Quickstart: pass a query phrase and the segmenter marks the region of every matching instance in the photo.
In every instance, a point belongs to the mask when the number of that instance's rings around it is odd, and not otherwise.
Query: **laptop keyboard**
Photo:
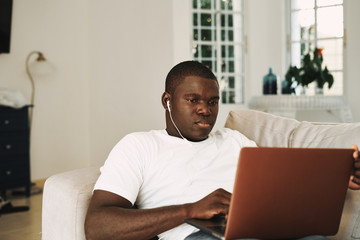
[[[225,233],[226,225],[226,220],[224,215],[217,215],[212,218],[212,221],[213,219],[216,223],[213,225],[209,226],[210,229],[214,231],[219,232],[224,234]]]
[[[216,232],[225,233],[226,225],[224,224],[224,225],[211,226],[208,228]]]

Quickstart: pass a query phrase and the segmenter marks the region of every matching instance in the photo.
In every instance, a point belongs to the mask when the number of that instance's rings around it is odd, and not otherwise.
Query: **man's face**
[[[219,92],[219,88],[216,80],[203,78],[196,76],[189,76],[184,79],[180,85],[178,85],[172,97],[171,106],[171,113],[175,123],[184,137],[191,141],[201,141],[207,138],[213,127],[216,121],[218,112]],[[169,135],[178,135],[175,131]]]

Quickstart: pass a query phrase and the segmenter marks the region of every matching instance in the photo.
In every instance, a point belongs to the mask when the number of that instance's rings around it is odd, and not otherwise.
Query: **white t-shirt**
[[[93,190],[105,190],[119,195],[127,199],[132,203],[136,203],[139,208],[145,209],[196,202],[220,187],[232,193],[240,147],[248,146],[256,146],[256,144],[237,131],[224,128],[210,134],[206,140],[199,142],[189,142],[177,137],[170,136],[165,130],[155,130],[148,132],[138,132],[127,135],[113,148],[101,170],[101,174]],[[159,239],[183,239],[196,230],[189,225],[183,224],[161,234]]]

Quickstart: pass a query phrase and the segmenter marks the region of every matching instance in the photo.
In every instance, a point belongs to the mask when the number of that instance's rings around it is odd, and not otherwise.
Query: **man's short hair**
[[[165,91],[171,94],[173,94],[178,85],[187,77],[190,76],[195,76],[214,80],[217,82],[216,76],[213,73],[209,68],[199,62],[195,61],[184,61],[174,66],[169,72],[166,78],[165,87]]]

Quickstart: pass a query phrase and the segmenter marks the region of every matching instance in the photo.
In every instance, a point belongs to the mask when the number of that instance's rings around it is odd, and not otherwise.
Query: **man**
[[[101,175],[96,183],[86,219],[85,228],[87,240],[106,239],[149,239],[158,235],[162,239],[211,239],[199,232],[194,228],[184,223],[184,219],[193,218],[208,219],[219,214],[227,214],[229,206],[238,157],[241,147],[248,146],[256,146],[256,144],[237,131],[225,129],[210,133],[215,123],[218,114],[219,86],[216,78],[210,70],[198,62],[186,61],[175,66],[169,73],[166,79],[165,91],[162,96],[162,104],[166,112],[166,130],[160,130],[138,133],[133,133],[126,136],[114,147],[101,170]],[[359,163],[355,161],[354,175],[349,184],[349,188],[360,189],[360,178]]]

